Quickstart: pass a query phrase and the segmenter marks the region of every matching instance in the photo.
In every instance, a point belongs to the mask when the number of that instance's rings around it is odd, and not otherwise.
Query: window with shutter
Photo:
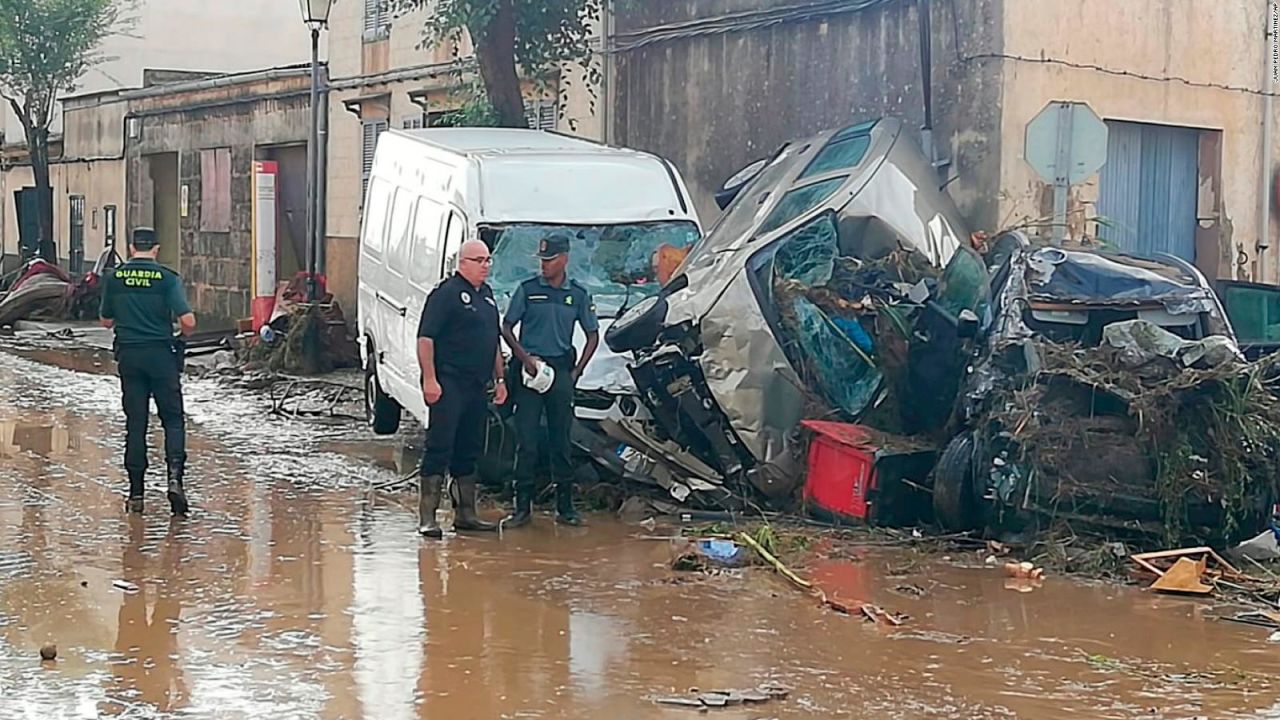
[[[386,120],[375,119],[362,121],[362,149],[361,153],[362,169],[362,180],[361,203],[367,195],[368,186],[372,171],[377,142],[380,135],[390,127]]]
[[[557,130],[558,110],[557,101],[539,100],[533,102],[525,101],[524,105],[527,125],[531,129],[553,131]]]
[[[390,0],[364,0],[364,20],[363,35],[365,43],[384,39],[389,36],[391,24],[388,4]]]

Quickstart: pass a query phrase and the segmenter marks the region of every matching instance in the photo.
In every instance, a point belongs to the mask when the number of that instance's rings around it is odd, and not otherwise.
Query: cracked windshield
[[[0,720],[830,720],[1280,720],[1280,109],[1280,2],[1273,0],[684,0],[217,0],[0,0]]]
[[[585,287],[594,301],[600,316],[611,318],[645,298],[656,294],[670,277],[699,238],[697,225],[689,222],[656,222],[586,227],[521,224],[495,228],[493,246],[494,269],[490,277],[490,283],[501,304],[512,296],[520,283],[539,274],[539,242],[552,234],[564,234],[570,236],[567,275]]]

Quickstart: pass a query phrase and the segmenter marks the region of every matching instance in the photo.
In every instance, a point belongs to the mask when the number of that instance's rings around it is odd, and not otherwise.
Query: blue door
[[[1098,204],[1100,237],[1116,250],[1143,257],[1166,252],[1194,263],[1199,143],[1199,132],[1193,129],[1124,122],[1109,121],[1107,161],[1101,172],[1101,192]]]

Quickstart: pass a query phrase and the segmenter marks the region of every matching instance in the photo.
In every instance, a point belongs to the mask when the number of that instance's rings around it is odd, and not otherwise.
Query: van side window
[[[450,275],[457,269],[460,249],[465,237],[466,219],[455,211],[450,211],[445,238],[445,246],[443,275]]]
[[[402,190],[396,190],[387,235],[389,245],[387,259],[387,266],[393,272],[402,276],[406,275],[409,265],[409,246],[406,241],[410,228],[411,215],[414,205],[414,196]]]
[[[440,248],[444,239],[443,226],[445,219],[442,207],[430,200],[424,198],[418,200],[413,229],[410,236],[410,280],[416,285],[423,288],[432,288],[440,278],[441,260]]]
[[[363,242],[365,249],[374,254],[380,255],[384,246],[384,233],[387,213],[390,204],[391,190],[386,181],[376,178],[371,181],[371,188],[364,211]]]

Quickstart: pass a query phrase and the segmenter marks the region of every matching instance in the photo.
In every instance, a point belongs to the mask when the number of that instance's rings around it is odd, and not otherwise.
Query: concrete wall
[[[252,292],[251,277],[253,164],[259,146],[306,143],[309,131],[309,78],[304,75],[248,83],[242,85],[130,99],[131,113],[141,118],[141,136],[127,150],[129,228],[154,221],[150,204],[158,194],[172,188],[149,188],[149,156],[177,153],[179,185],[187,190],[187,212],[179,218],[180,256],[177,269],[182,274],[194,309],[203,316],[205,325],[224,324],[248,316]],[[229,233],[201,230],[202,198],[201,150],[227,148],[231,150],[231,221]]]
[[[835,11],[753,27],[745,24],[728,32],[712,32],[731,12],[749,21],[797,4],[794,0],[673,0],[618,14],[616,31],[611,115],[612,139],[620,144],[655,152],[672,160],[685,176],[705,222],[719,215],[712,196],[724,181],[747,163],[772,154],[782,143],[826,129],[886,115],[899,116],[918,126],[924,124],[919,29],[915,3],[901,2],[861,11]],[[939,145],[954,154],[963,192],[956,193],[969,213],[989,218],[996,208],[979,189],[995,181],[998,168],[998,144],[991,142],[997,128],[1000,85],[988,79],[993,71],[955,61],[954,37],[978,35],[983,43],[998,45],[1001,28],[998,0],[980,0],[962,3],[934,3],[933,55],[935,99],[939,104]],[[681,36],[664,38],[651,28],[670,23],[686,23]]]
[[[1202,177],[1200,229],[1217,237],[1208,247],[1198,243],[1197,263],[1214,275],[1279,281],[1274,257],[1266,258],[1265,267],[1256,265],[1262,168],[1261,135],[1263,104],[1260,94],[1269,51],[1264,38],[1268,18],[1265,0],[1147,0],[1117,3],[1112,0],[1004,0],[1004,47],[999,57],[974,59],[972,63],[1000,65],[1003,89],[1001,140],[1006,149],[1001,160],[1000,218],[1007,226],[1043,218],[1048,190],[1024,159],[1023,140],[1026,125],[1047,103],[1057,100],[1085,101],[1104,119],[1185,126],[1221,132],[1220,158],[1202,157],[1202,176],[1214,158],[1223,170],[1220,178]],[[1097,232],[1084,218],[1094,217],[1099,189],[1097,175],[1080,188],[1072,201],[1074,235]],[[987,52],[970,47],[973,38],[964,38],[962,53],[972,56]],[[1235,262],[1237,250],[1249,258],[1242,266]],[[1272,161],[1280,161],[1279,145]],[[1278,229],[1271,218],[1273,238]]]

